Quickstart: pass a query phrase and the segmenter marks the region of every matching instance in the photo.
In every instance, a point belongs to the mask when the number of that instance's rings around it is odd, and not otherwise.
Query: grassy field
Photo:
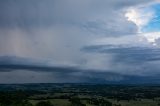
[[[111,102],[112,102],[113,106],[116,104],[117,105],[121,104],[119,105],[124,106],[160,106],[158,105],[159,101],[155,101],[150,99],[141,99],[140,101],[136,101],[132,100],[128,101],[124,100],[118,101],[111,99],[106,99]],[[45,101],[49,101],[55,106],[70,106],[71,104],[71,102],[67,99],[49,99],[47,100],[43,100]],[[94,106],[96,105],[92,105],[86,102],[88,101],[84,100],[81,100],[82,103],[86,104],[86,106]],[[34,105],[40,101],[41,100],[28,100]]]
[[[49,101],[55,106],[70,106],[71,104],[69,100],[67,99],[49,99],[47,100],[43,100],[45,101]],[[41,100],[29,100],[31,104],[32,103],[34,105],[35,105]]]
[[[112,101],[113,104],[121,104],[121,106],[158,106],[158,102],[156,101],[155,101],[148,99],[143,99],[140,101],[136,101],[132,100],[130,101],[122,100],[118,102],[113,100]]]

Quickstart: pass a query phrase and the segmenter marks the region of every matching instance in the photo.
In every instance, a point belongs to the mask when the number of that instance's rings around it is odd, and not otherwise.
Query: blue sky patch
[[[154,4],[156,5],[152,5],[151,8],[151,10],[152,8],[155,14],[154,18],[151,20],[150,21],[147,25],[142,28],[142,32],[156,32],[160,31],[160,4]]]

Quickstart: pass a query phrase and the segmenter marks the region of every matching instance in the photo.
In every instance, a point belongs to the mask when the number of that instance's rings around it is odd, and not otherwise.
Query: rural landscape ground
[[[117,85],[95,84],[69,84],[65,83],[67,84],[10,84],[1,84],[0,87],[0,106],[160,106],[160,86],[152,85],[153,86],[145,85]]]

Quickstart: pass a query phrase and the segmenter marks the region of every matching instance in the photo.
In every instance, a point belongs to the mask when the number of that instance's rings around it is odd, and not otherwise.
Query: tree
[[[80,98],[76,97],[71,98],[70,100],[72,104],[71,106],[87,106],[85,104],[81,103],[81,102]]]

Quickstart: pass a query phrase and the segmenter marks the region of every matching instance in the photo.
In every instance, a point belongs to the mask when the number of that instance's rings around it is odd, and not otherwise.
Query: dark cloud
[[[112,81],[118,82],[120,81],[125,82],[131,82],[131,80],[152,78],[151,69],[155,70],[153,74],[158,73],[159,65],[158,67],[160,57],[158,48],[146,47],[140,47],[142,42],[136,45],[140,46],[133,46],[130,42],[128,46],[122,44],[131,41],[130,35],[137,36],[138,32],[138,26],[132,22],[129,22],[125,16],[126,11],[131,7],[135,7],[148,4],[155,1],[149,0],[100,0],[102,1],[94,0],[86,0],[82,1],[76,0],[14,0],[1,0],[0,3],[0,71],[0,83],[24,82],[98,82],[96,83]],[[107,39],[111,38],[110,43],[112,45],[88,46],[85,45],[97,45],[96,42],[103,38]],[[125,35],[130,37],[128,39],[122,39]],[[138,43],[137,39],[133,39],[134,43]],[[114,39],[121,39],[123,40],[119,42]],[[118,46],[112,46],[117,43]],[[157,42],[159,42],[157,38]]]
[[[79,70],[73,67],[57,66],[49,66],[46,64],[44,63],[46,62],[38,62],[35,60],[26,58],[16,57],[7,56],[3,56],[1,57],[0,58],[0,71],[4,71],[8,70],[6,71],[22,70],[36,71],[47,72],[54,72],[65,73],[69,73],[78,71]]]
[[[116,69],[119,73],[135,75],[153,76],[159,74],[159,68],[160,68],[158,64],[160,63],[160,49],[156,47],[151,48],[149,47],[135,47],[127,45],[99,45],[97,46],[89,46],[82,49],[83,51],[92,53],[94,52],[102,54],[112,54],[113,58],[112,61],[110,61],[112,65],[110,66],[112,67],[111,69],[112,71],[110,72],[116,72]]]
[[[147,62],[156,61],[160,61],[160,49],[158,48],[142,47],[122,45],[94,45],[96,46],[92,46],[84,47],[82,50],[89,52],[91,52],[106,53],[113,54],[115,56],[115,60],[113,61],[118,62],[124,62],[129,64],[129,63],[133,64],[137,64]]]
[[[158,75],[154,76],[150,75],[128,75],[124,73],[123,74],[112,70],[105,71],[101,71],[92,69],[83,69],[76,67],[53,66],[49,66],[42,64],[43,62],[31,61],[32,59],[23,58],[19,57],[13,57],[3,56],[5,57],[0,57],[0,71],[1,75],[0,79],[0,83],[37,83],[44,82],[42,83],[55,82],[60,83],[69,82],[76,83],[74,82],[84,83],[82,82],[89,83],[100,83],[129,84],[145,84],[160,83],[159,81],[158,83],[159,78]]]

